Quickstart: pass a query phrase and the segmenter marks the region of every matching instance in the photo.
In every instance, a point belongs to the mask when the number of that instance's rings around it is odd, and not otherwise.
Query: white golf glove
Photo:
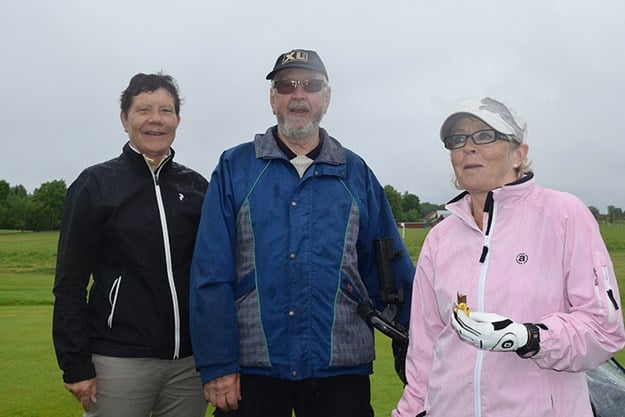
[[[517,323],[505,317],[493,313],[475,312],[471,312],[469,317],[463,310],[454,311],[452,308],[451,323],[463,340],[481,349],[497,351],[514,351],[527,346],[529,337],[528,327],[524,324]]]

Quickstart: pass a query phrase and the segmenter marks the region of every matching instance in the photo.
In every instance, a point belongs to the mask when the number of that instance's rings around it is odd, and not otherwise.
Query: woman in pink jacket
[[[489,98],[467,101],[443,123],[440,134],[445,147],[449,150],[458,188],[465,191],[445,206],[452,214],[429,232],[419,257],[413,291],[408,355],[406,363],[407,384],[393,416],[464,417],[514,417],[569,416],[591,417],[592,413],[584,370],[596,367],[625,346],[625,333],[618,289],[611,260],[599,232],[597,223],[585,205],[573,195],[544,188],[537,184],[527,162],[526,126],[519,114],[502,102]],[[469,308],[465,313],[459,300],[458,293],[464,294]]]

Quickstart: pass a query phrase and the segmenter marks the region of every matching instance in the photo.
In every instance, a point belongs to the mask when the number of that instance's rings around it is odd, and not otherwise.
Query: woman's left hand
[[[463,340],[481,349],[497,351],[515,351],[528,343],[529,336],[527,326],[523,324],[515,322],[505,317],[493,313],[475,312],[471,312],[469,317],[464,311],[452,309],[451,323]]]

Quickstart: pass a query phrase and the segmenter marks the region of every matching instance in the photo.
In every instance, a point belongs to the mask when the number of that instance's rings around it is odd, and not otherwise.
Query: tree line
[[[593,206],[588,207],[591,212],[598,221],[603,222],[612,223],[616,221],[620,221],[625,220],[625,215],[623,211],[624,210],[619,207],[614,206],[610,204],[607,208],[607,214],[601,214],[597,208]]]
[[[386,185],[383,189],[388,200],[395,219],[399,222],[421,222],[430,213],[436,210],[440,210],[444,209],[444,205],[440,204],[435,204],[427,202],[421,204],[419,197],[408,192],[401,193],[390,185]]]
[[[33,193],[29,194],[23,185],[11,186],[7,181],[0,179],[0,229],[43,231],[48,230],[60,230],[61,220],[64,200],[67,192],[67,187],[64,180],[55,180],[41,184]],[[400,222],[421,222],[430,212],[443,209],[445,205],[419,201],[419,197],[408,192],[401,193],[390,185],[385,185],[384,191],[396,220]],[[608,215],[600,214],[598,209],[593,206],[587,207],[599,221],[611,222],[625,220],[625,216],[622,209],[611,205],[608,209]]]
[[[11,186],[6,180],[0,180],[0,229],[43,231],[48,230],[60,230],[62,211],[67,188],[64,180],[56,180],[44,183],[30,195],[23,185]]]

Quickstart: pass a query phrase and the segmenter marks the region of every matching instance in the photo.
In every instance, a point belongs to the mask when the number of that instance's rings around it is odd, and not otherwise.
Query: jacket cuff
[[[84,380],[88,380],[96,377],[96,372],[95,367],[91,362],[88,367],[82,368],[77,368],[64,370],[63,379],[65,383],[74,383],[79,382]]]
[[[203,366],[196,368],[200,372],[202,385],[203,385],[216,378],[223,376],[240,372],[240,367],[237,361],[226,364],[222,364],[213,366]]]
[[[523,358],[530,358],[534,356],[539,352],[540,348],[540,333],[539,328],[547,329],[545,325],[541,323],[536,324],[530,323],[524,323],[525,326],[528,332],[528,341],[525,345],[520,348],[516,350],[517,355]]]

